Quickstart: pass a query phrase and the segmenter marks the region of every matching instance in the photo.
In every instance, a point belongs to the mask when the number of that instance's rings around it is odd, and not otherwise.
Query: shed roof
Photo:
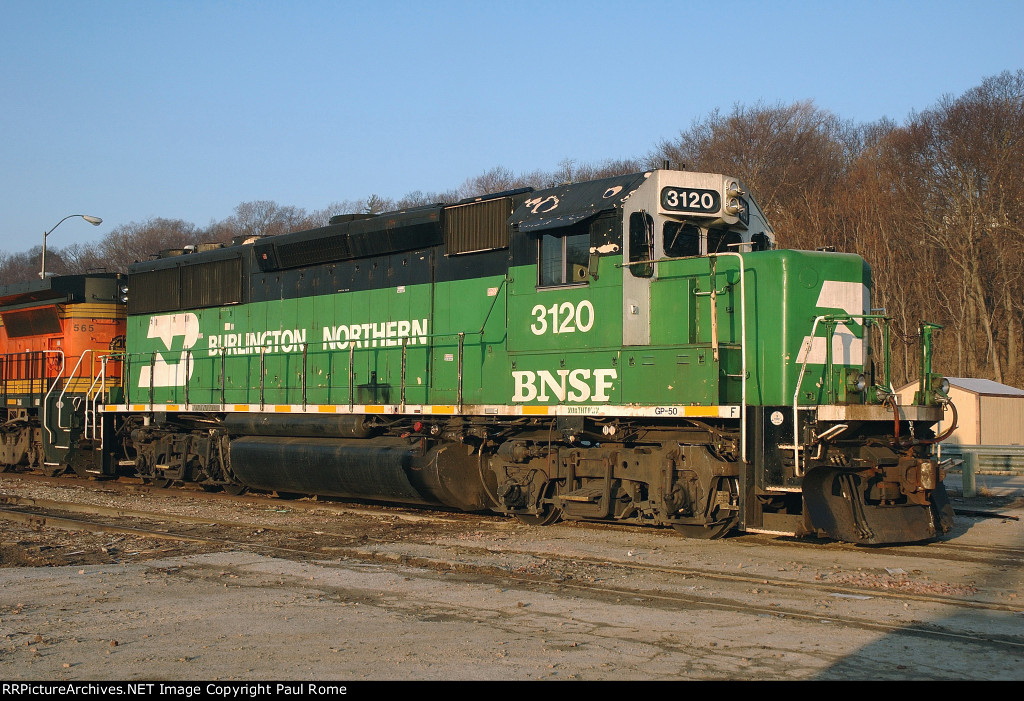
[[[976,394],[985,395],[1018,396],[1024,396],[1024,389],[1021,389],[986,379],[974,378],[963,378],[947,377],[950,385]]]
[[[974,394],[990,396],[1019,396],[1024,397],[1024,390],[987,379],[975,378],[966,378],[946,377],[951,386]],[[896,391],[901,393],[909,389],[914,389],[919,385],[916,380],[901,387]]]

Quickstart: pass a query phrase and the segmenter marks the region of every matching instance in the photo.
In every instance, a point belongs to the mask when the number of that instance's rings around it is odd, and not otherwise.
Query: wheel
[[[717,539],[722,537],[732,529],[736,524],[736,520],[731,519],[708,526],[688,524],[672,524],[673,529],[687,538],[696,539]]]
[[[152,486],[160,489],[164,489],[169,488],[172,484],[174,480],[168,479],[164,479],[153,479],[151,482]]]
[[[224,492],[233,496],[238,496],[248,492],[248,487],[244,485],[236,483],[231,483],[223,485]]]
[[[562,514],[561,509],[557,508],[550,504],[546,504],[540,514],[515,514],[516,518],[523,523],[532,526],[546,526],[554,524],[561,519]]]
[[[56,477],[63,474],[68,467],[65,465],[52,465],[44,464],[42,468],[43,474],[47,477]]]

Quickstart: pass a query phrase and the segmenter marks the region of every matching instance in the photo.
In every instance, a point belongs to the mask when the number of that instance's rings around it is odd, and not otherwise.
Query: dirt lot
[[[750,535],[709,542],[682,539],[671,531],[564,524],[538,529],[505,519],[377,506],[243,498],[230,499],[94,483],[60,486],[1,475],[0,494],[94,504],[131,513],[159,513],[191,540],[3,523],[0,539],[0,677],[12,680],[517,679],[1024,679],[1023,522],[1000,518],[960,517],[955,534],[940,543],[892,548],[861,548]],[[983,497],[954,506],[1024,516],[1021,499]],[[156,524],[130,515],[121,524],[152,528]],[[178,515],[193,519],[182,528]]]

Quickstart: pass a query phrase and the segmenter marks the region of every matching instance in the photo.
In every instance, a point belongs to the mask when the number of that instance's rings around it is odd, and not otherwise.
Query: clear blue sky
[[[944,94],[958,95],[992,75],[1024,67],[1024,0],[925,1],[625,1],[389,2],[0,0],[3,36],[0,42],[0,251],[21,252],[41,243],[42,233],[68,214],[94,214],[105,220],[99,228],[73,218],[48,239],[52,247],[97,239],[119,224],[159,217],[186,219],[201,226],[228,217],[242,201],[265,199],[310,210],[348,199],[450,189],[496,165],[518,172],[554,169],[562,159],[590,162],[642,155],[716,108],[811,99],[845,119],[866,123],[886,116],[899,121],[932,105]]]

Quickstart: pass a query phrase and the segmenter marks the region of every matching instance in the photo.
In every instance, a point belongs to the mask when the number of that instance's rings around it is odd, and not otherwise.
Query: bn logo
[[[168,315],[151,317],[147,337],[160,339],[169,356],[173,357],[177,354],[177,362],[170,363],[165,360],[163,351],[157,351],[149,364],[142,367],[140,373],[139,388],[156,387],[180,387],[185,385],[191,377],[194,367],[190,351],[199,338],[199,319],[193,312]],[[182,342],[176,341],[180,337]]]

